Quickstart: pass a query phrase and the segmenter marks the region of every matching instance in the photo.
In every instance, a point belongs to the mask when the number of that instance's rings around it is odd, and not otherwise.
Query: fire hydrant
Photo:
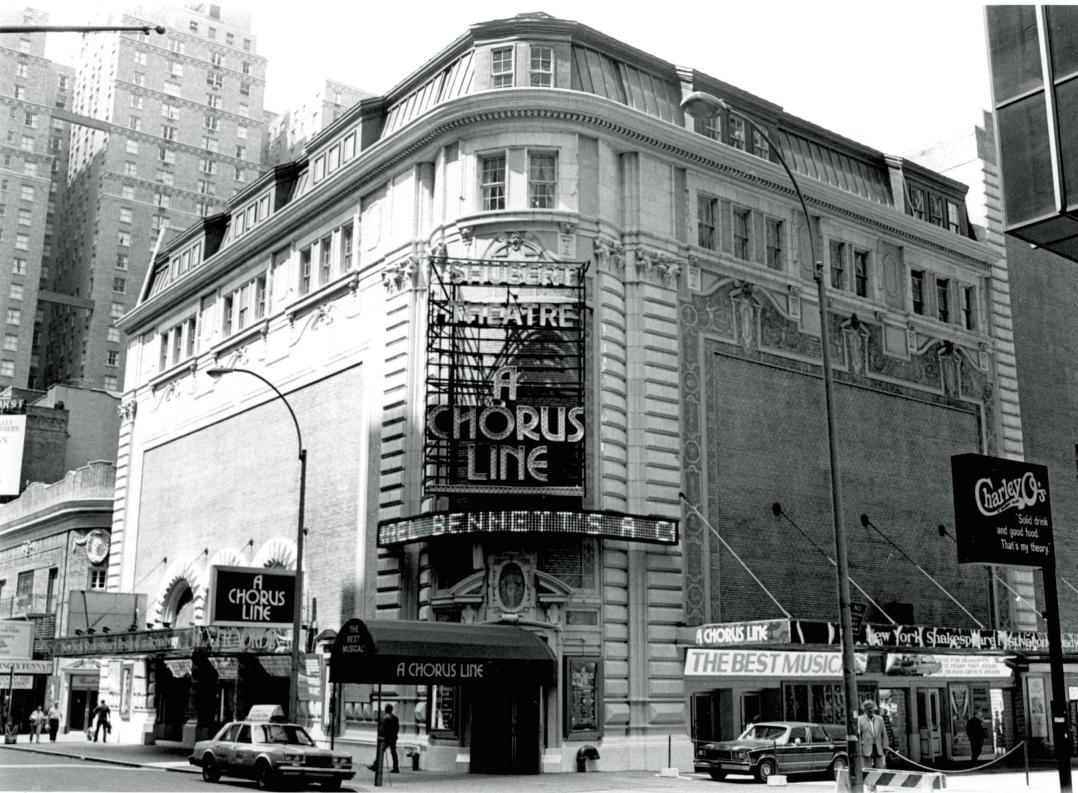
[[[580,748],[576,754],[577,772],[586,772],[586,765],[587,761],[601,759],[598,751],[593,745],[585,745]]]

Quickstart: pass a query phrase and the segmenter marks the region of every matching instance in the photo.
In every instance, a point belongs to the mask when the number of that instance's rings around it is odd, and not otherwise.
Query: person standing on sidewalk
[[[399,719],[395,716],[393,704],[386,704],[385,712],[381,721],[382,737],[384,742],[383,755],[386,748],[390,751],[393,763],[391,773],[399,773],[399,762],[397,750],[397,744],[399,733]],[[382,757],[376,757],[375,762],[367,767],[371,770],[376,770]]]
[[[30,743],[36,741],[40,744],[40,736],[43,725],[46,718],[45,713],[39,704],[30,715],[31,729]]]
[[[864,769],[885,769],[888,740],[885,723],[882,717],[875,714],[876,704],[871,700],[867,700],[862,704],[863,714],[858,717],[857,726]],[[876,789],[874,785],[866,789],[873,791]]]
[[[976,765],[982,750],[984,739],[984,729],[982,721],[982,711],[978,708],[967,723],[965,729],[971,745],[972,763]]]
[[[96,717],[96,724],[94,732],[94,742],[98,742],[98,734],[104,727],[104,736],[102,742],[107,742],[107,736],[111,730],[110,713],[110,709],[105,700],[101,700],[95,708],[93,712]]]
[[[57,737],[61,715],[59,704],[54,702],[48,713],[49,734],[51,742],[55,742]]]

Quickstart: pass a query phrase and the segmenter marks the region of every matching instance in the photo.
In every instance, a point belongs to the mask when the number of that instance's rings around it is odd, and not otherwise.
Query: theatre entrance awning
[[[522,628],[509,625],[383,620],[365,621],[354,619],[345,623],[336,637],[331,654],[330,681],[336,683],[459,684],[493,682],[526,682],[550,685],[556,681],[556,661],[552,650],[540,637]]]

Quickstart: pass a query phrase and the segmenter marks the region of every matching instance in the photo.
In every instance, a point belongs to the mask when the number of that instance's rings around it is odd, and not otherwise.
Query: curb
[[[119,759],[111,759],[72,753],[8,745],[2,745],[3,749],[40,754],[50,756],[59,757],[119,766],[180,773],[195,774],[200,772],[193,766],[187,768],[160,766]]]

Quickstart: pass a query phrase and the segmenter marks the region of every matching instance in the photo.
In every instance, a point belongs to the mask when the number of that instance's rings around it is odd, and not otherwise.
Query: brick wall
[[[708,417],[709,503],[711,523],[783,605],[796,618],[830,619],[837,611],[834,568],[793,526],[771,512],[774,501],[827,553],[834,556],[833,530],[823,388],[820,379],[711,352],[706,360]],[[939,523],[954,526],[949,456],[978,450],[978,419],[973,412],[836,383],[836,408],[843,480],[845,523],[851,576],[881,605],[891,601],[912,603],[917,624],[972,627],[972,620],[872,529],[862,527],[859,516],[866,512],[874,523],[986,625],[990,625],[987,580],[983,568],[958,569],[954,544],[936,533]],[[781,616],[779,609],[720,543],[711,540],[713,619],[727,621]],[[854,588],[853,600],[868,603]]]
[[[211,558],[220,548],[234,547],[248,558],[271,537],[295,538],[299,467],[296,436],[288,411],[276,399],[146,452],[142,476],[139,542],[134,578],[140,591],[156,594],[162,568],[155,570],[163,556],[173,560],[196,557],[206,547]],[[357,492],[361,451],[365,441],[359,431],[363,368],[356,367],[286,395],[298,418],[308,456],[305,524],[307,529],[306,564],[308,597],[317,597],[319,626],[335,628],[354,614],[355,590]]]

